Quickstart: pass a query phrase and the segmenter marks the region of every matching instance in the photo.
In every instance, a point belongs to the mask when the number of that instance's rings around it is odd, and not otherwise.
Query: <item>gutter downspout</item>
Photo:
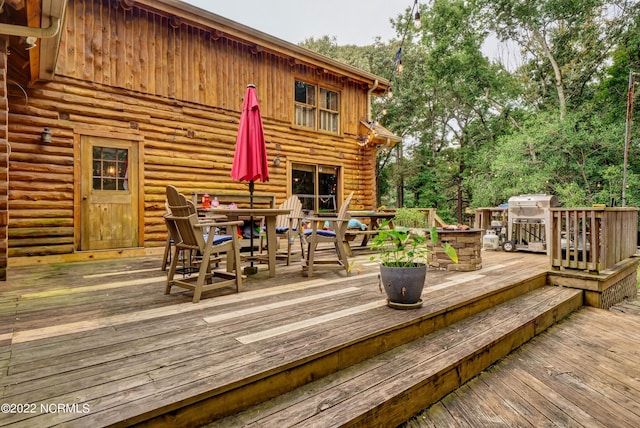
[[[368,90],[367,95],[367,121],[370,122],[372,121],[371,110],[371,95],[375,89],[379,86],[379,82],[378,79],[375,79],[372,88]]]
[[[50,27],[44,28],[29,27],[7,24],[0,24],[0,34],[4,35],[28,37],[43,38],[50,38],[57,35],[60,29],[60,18],[50,16],[51,22]]]

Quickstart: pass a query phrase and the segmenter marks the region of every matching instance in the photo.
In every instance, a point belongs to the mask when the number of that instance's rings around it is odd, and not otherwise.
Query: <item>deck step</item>
[[[273,427],[310,426],[324,427],[339,426],[396,426],[436,401],[556,322],[582,306],[582,291],[550,286],[544,286],[473,315],[414,341],[368,359],[237,414],[212,423],[209,428],[237,426]]]

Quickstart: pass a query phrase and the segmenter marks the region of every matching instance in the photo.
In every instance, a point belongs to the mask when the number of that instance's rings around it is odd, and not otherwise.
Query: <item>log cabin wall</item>
[[[269,161],[270,182],[256,184],[256,193],[275,193],[280,204],[290,192],[287,162],[304,161],[341,167],[343,172],[341,196],[355,190],[353,209],[375,208],[375,148],[358,145],[359,122],[367,117],[367,84],[261,49],[258,45],[184,23],[178,18],[136,6],[123,8],[120,2],[103,0],[89,1],[71,0],[68,6],[54,82],[34,82],[27,90],[29,103],[13,102],[9,119],[13,150],[11,158],[9,195],[11,215],[9,226],[9,257],[67,254],[78,250],[80,192],[79,187],[79,146],[83,134],[135,139],[140,144],[141,247],[157,247],[165,245],[166,229],[163,220],[166,185],[172,184],[185,193],[206,189],[242,192],[247,190],[247,184],[232,182],[230,173],[243,95],[248,82],[256,84],[265,131]],[[293,126],[294,104],[294,83],[296,78],[340,92],[340,135]],[[43,127],[51,128],[52,142],[44,145],[39,139]],[[284,161],[278,168],[272,164],[276,155]]]
[[[7,83],[8,84],[7,72],[8,62],[7,63],[8,50],[7,52],[8,42],[7,38],[0,37],[0,281],[5,281],[7,273],[8,235],[8,150],[8,107]]]

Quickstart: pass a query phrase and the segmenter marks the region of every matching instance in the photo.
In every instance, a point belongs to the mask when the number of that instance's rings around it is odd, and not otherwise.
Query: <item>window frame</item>
[[[288,163],[288,173],[290,190],[289,194],[298,196],[303,204],[304,211],[323,212],[337,212],[342,201],[341,197],[344,174],[344,167],[341,165],[336,165],[324,163],[316,163],[295,159]],[[295,191],[294,180],[294,170],[306,171],[312,173],[313,177],[313,194],[303,193],[299,193]],[[321,183],[322,168],[329,168],[333,169],[335,177],[335,194],[322,194],[319,192]],[[334,205],[330,208],[317,208],[323,205],[328,205]],[[310,199],[312,202],[310,207],[305,201]]]
[[[318,82],[296,77],[294,80],[294,98],[293,125],[304,128],[335,135],[340,135],[342,131],[341,120],[341,91],[328,85],[322,85]],[[309,86],[313,86],[314,90],[312,104],[307,100],[298,102],[296,90],[299,83]],[[335,110],[321,100],[322,96],[329,97],[331,93],[336,95]],[[310,121],[305,113],[306,109],[313,110],[313,125],[307,125]],[[302,118],[301,123],[298,122],[298,117]],[[326,127],[322,127],[324,123],[329,123]],[[298,109],[301,109],[301,114],[298,113]]]

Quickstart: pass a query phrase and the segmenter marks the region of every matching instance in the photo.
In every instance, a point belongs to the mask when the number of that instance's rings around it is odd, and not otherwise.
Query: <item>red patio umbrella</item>
[[[244,99],[237,138],[233,164],[231,171],[231,176],[233,180],[240,181],[248,181],[250,185],[250,191],[252,191],[252,185],[257,179],[263,182],[268,181],[268,168],[263,126],[255,86],[251,83],[247,88]]]
[[[250,200],[250,207],[253,208],[254,181],[259,180],[263,182],[268,181],[268,167],[263,127],[255,85],[249,84],[246,90],[240,119],[233,164],[231,171],[231,176],[234,181],[246,181],[249,183]],[[253,258],[253,217],[251,218],[251,255]],[[253,259],[251,264],[253,267]]]

